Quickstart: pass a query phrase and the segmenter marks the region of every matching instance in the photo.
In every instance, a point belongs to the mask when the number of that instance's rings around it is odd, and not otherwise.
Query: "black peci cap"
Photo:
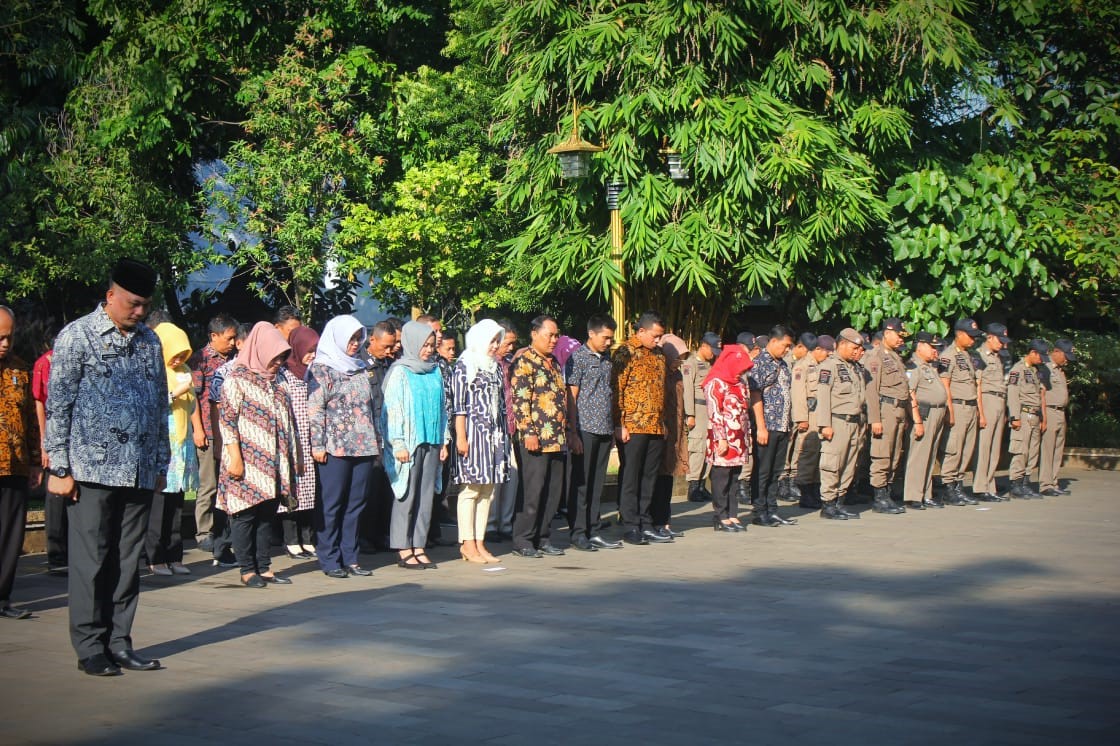
[[[112,271],[111,278],[113,283],[130,293],[145,298],[151,298],[154,292],[158,277],[156,271],[149,264],[126,258],[118,260]]]

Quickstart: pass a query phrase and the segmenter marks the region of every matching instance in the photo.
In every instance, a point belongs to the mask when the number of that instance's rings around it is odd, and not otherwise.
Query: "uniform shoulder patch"
[[[1019,378],[1019,372],[1014,371],[1009,374],[1008,379],[1008,385],[1017,385]]]
[[[826,385],[830,384],[831,378],[831,371],[827,369],[822,369],[819,374],[819,383]]]
[[[794,371],[794,375],[793,376],[794,380],[801,380],[802,376],[802,369],[797,367]]]

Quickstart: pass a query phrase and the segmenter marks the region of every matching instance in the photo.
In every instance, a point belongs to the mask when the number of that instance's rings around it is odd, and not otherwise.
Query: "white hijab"
[[[359,343],[360,351],[366,339],[366,330],[359,320],[351,315],[341,315],[331,319],[324,328],[317,346],[314,362],[325,365],[344,374],[350,375],[366,367],[365,362],[356,357],[349,356],[346,352],[350,339],[359,330],[363,331]]]
[[[492,341],[503,331],[503,327],[495,321],[490,319],[485,319],[473,325],[466,334],[465,341],[465,349],[458,359],[464,364],[468,383],[472,382],[479,371],[493,372],[497,366],[497,359],[488,354],[488,349]]]

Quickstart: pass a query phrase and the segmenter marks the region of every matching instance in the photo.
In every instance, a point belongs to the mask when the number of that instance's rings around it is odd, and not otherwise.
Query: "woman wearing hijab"
[[[382,460],[396,499],[391,520],[390,543],[399,553],[398,566],[409,569],[434,569],[438,566],[429,560],[425,551],[434,495],[441,489],[441,463],[447,459],[447,416],[442,378],[435,360],[436,334],[428,324],[412,320],[402,330],[402,357],[391,366],[385,379],[382,424],[386,442],[393,455]]]
[[[146,551],[151,572],[157,575],[190,574],[190,570],[182,563],[183,549],[181,530],[181,514],[185,492],[198,488],[198,459],[193,437],[192,417],[196,403],[190,368],[185,364],[193,352],[185,331],[172,324],[162,322],[153,329],[161,343],[170,402],[169,425],[171,460],[168,466],[165,490],[153,494],[146,537]]]
[[[365,327],[353,315],[342,315],[329,320],[316,346],[315,357],[307,372],[311,454],[316,464],[321,498],[316,508],[316,551],[321,569],[327,576],[338,579],[373,574],[359,565],[359,521],[366,502],[366,492],[379,450],[371,390],[364,361],[357,356],[367,340]]]
[[[305,379],[309,365],[315,357],[319,336],[311,327],[301,326],[291,330],[288,341],[292,348],[284,367],[280,372],[278,378],[280,386],[286,390],[291,401],[293,415],[299,441],[301,462],[307,466],[296,479],[294,507],[290,509],[284,504],[280,504],[279,511],[287,554],[294,559],[309,559],[315,556],[313,523],[317,489],[316,469],[311,468],[310,423],[308,411],[308,385]]]
[[[708,409],[709,422],[706,461],[711,464],[712,500],[714,511],[713,525],[716,531],[735,532],[747,530],[737,517],[737,501],[734,489],[751,449],[750,404],[749,391],[741,376],[754,365],[749,355],[740,345],[729,345],[713,365],[703,382]]]
[[[456,454],[454,475],[456,483],[462,485],[457,504],[459,538],[462,558],[469,562],[497,564],[498,560],[483,544],[494,488],[508,479],[507,455],[509,447],[505,418],[501,372],[497,360],[497,351],[504,335],[504,328],[495,321],[487,319],[477,323],[467,332],[464,350],[457,362],[452,375],[454,429]]]
[[[686,475],[688,471],[688,450],[683,398],[684,388],[681,366],[684,359],[689,353],[687,345],[678,335],[664,334],[659,342],[666,360],[666,387],[663,412],[665,443],[662,453],[662,463],[655,482],[650,507],[651,521],[654,532],[666,538],[679,538],[684,534],[671,529],[671,506],[674,478]]]
[[[219,508],[230,516],[233,549],[241,569],[241,581],[246,587],[263,588],[270,584],[291,584],[290,580],[271,573],[271,523],[277,511],[280,495],[294,495],[294,478],[301,470],[298,439],[292,415],[289,394],[278,383],[277,374],[292,349],[277,329],[267,322],[258,322],[250,331],[224,381],[221,393],[220,427],[223,446],[218,496]]]

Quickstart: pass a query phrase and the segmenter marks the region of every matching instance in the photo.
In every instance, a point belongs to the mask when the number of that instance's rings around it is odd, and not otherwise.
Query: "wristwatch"
[[[59,466],[57,467],[50,467],[48,470],[49,474],[59,478],[71,477],[71,471],[69,467]]]

